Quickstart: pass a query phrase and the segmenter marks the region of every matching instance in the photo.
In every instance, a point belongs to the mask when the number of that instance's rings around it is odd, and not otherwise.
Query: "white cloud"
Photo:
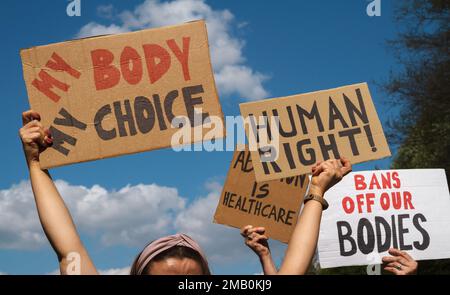
[[[84,37],[105,34],[121,33],[139,29],[177,24],[198,19],[205,19],[207,23],[212,62],[215,72],[217,85],[221,94],[228,95],[236,94],[247,100],[266,98],[269,94],[262,84],[269,77],[254,70],[245,63],[246,59],[243,54],[244,41],[234,36],[233,29],[240,29],[248,24],[244,22],[236,23],[233,14],[228,10],[215,10],[202,0],[175,0],[168,2],[164,2],[157,0],[146,0],[132,11],[126,10],[118,14],[120,24],[111,24],[106,26],[95,22],[91,22],[81,28],[76,37]],[[114,7],[108,7],[108,11],[112,11]]]
[[[36,212],[34,202],[30,185],[24,181],[16,185],[14,185],[10,188],[5,190],[0,190],[0,248],[7,249],[34,248],[38,248],[46,243],[45,237],[38,221],[38,216]]]
[[[69,209],[74,219],[75,224],[82,235],[89,235],[103,247],[122,245],[137,247],[142,247],[150,241],[165,235],[182,232],[192,236],[202,247],[205,251],[213,271],[226,265],[237,269],[244,264],[254,266],[254,272],[259,269],[258,261],[256,257],[244,244],[238,230],[211,222],[220,196],[221,186],[218,182],[209,182],[205,184],[206,195],[189,202],[187,198],[181,197],[176,189],[155,184],[141,184],[110,191],[98,185],[89,188],[84,186],[70,184],[59,179],[55,182]],[[39,222],[29,181],[23,181],[0,192],[0,249],[39,249],[48,244]],[[278,262],[284,251],[285,246],[280,243],[272,241],[271,246],[274,259]],[[127,273],[127,267],[100,271],[106,274]]]
[[[151,239],[165,234],[173,230],[172,222],[177,212],[183,209],[185,205],[185,199],[179,196],[176,189],[167,187],[159,186],[155,184],[145,185],[127,186],[117,191],[108,191],[97,184],[90,188],[82,186],[71,185],[64,181],[59,180],[55,182],[70,211],[78,228],[81,232],[100,236],[100,242],[104,245],[120,245],[139,246]],[[0,248],[7,249],[27,249],[38,248],[47,243],[39,222],[29,182],[23,181],[17,185],[13,185],[10,189],[0,191]]]
[[[112,4],[109,4],[105,5],[99,5],[97,8],[97,15],[103,18],[110,19],[112,19],[114,15],[114,7]]]

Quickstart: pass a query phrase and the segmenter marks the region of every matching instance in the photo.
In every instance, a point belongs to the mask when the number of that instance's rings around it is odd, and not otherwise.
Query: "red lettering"
[[[367,193],[366,196],[367,208],[367,212],[370,213],[372,212],[372,206],[374,205],[374,201],[375,195],[374,193]]]
[[[50,89],[54,86],[62,90],[63,91],[67,92],[69,88],[69,85],[58,80],[54,78],[50,75],[44,70],[41,70],[38,75],[41,80],[38,80],[37,78],[32,81],[32,85],[45,95],[55,102],[58,102],[61,97]]]
[[[390,201],[389,194],[387,193],[382,193],[380,199],[380,204],[383,210],[385,210],[385,211],[389,209],[390,205]]]
[[[378,189],[382,189],[381,188],[377,179],[377,178],[376,174],[373,174],[371,178],[371,181],[369,185],[369,189],[373,189],[374,187]]]
[[[349,197],[347,196],[343,198],[342,202],[342,206],[345,212],[345,213],[350,214],[354,211],[355,206],[353,200]]]
[[[168,52],[162,47],[158,45],[154,44],[144,44],[143,47],[146,60],[147,68],[149,77],[152,84],[159,80],[168,70],[170,66],[171,62],[170,56]],[[156,63],[155,59],[159,59],[159,63]]]
[[[366,189],[365,179],[363,175],[355,174],[354,176],[355,186],[356,190],[362,190]]]
[[[56,71],[62,71],[66,72],[70,75],[78,79],[80,77],[81,73],[73,68],[66,62],[56,53],[54,52],[51,57],[51,59],[47,62],[46,66]]]
[[[183,51],[180,50],[180,49],[173,38],[167,41],[167,43],[169,47],[175,55],[179,61],[182,67],[184,78],[185,82],[186,81],[190,80],[189,67],[188,62],[190,37],[183,37]]]
[[[131,47],[127,46],[124,49],[121,54],[120,60],[120,64],[121,70],[123,77],[129,84],[134,85],[140,82],[142,78],[142,63],[139,55],[137,51]],[[130,70],[130,68],[130,61],[132,66]]]
[[[400,179],[398,173],[399,172],[393,172],[392,175],[392,179],[394,180],[393,187],[398,189],[399,187],[400,189],[401,185]]]
[[[358,212],[361,213],[362,213],[362,208],[364,204],[364,194],[359,194],[355,197],[357,198],[358,208]]]
[[[405,209],[415,209],[413,205],[412,204],[412,196],[410,192],[409,191],[405,191],[403,194],[404,200],[404,205]]]
[[[387,172],[386,175],[382,174],[381,175],[381,180],[383,189],[391,188],[391,177],[390,172]]]
[[[99,90],[107,89],[113,87],[119,83],[120,77],[120,72],[115,66],[111,64],[114,60],[114,56],[112,52],[108,50],[104,49],[97,49],[90,52],[93,65],[94,73],[94,78],[96,89]]]
[[[392,199],[392,204],[393,208],[397,210],[401,208],[401,197],[400,192],[393,192],[391,193]]]

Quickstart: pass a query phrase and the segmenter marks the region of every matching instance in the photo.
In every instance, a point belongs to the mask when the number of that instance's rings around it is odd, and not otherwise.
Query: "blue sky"
[[[251,88],[263,96],[275,97],[330,88],[367,81],[382,123],[397,113],[386,104],[387,98],[375,83],[388,79],[391,70],[398,70],[392,53],[386,48],[386,41],[396,37],[393,1],[382,0],[382,16],[368,17],[365,9],[369,1],[363,0],[336,1],[330,0],[278,1],[187,1],[175,0],[171,4],[186,5],[186,14],[205,17],[208,21],[225,22],[220,33],[225,33],[239,54],[239,59],[230,62],[245,68],[249,84],[247,88],[233,88],[233,81],[227,81],[218,87],[224,115],[239,115],[238,105]],[[37,225],[37,217],[30,212],[34,210],[28,184],[22,181],[28,178],[26,166],[17,132],[21,124],[20,113],[29,108],[22,73],[19,49],[72,39],[93,28],[109,30],[126,27],[121,15],[127,10],[138,20],[140,16],[136,9],[152,8],[150,15],[159,9],[171,9],[161,1],[82,1],[81,17],[69,17],[66,13],[67,1],[11,1],[0,1],[1,65],[3,72],[0,82],[3,100],[1,122],[4,127],[5,139],[1,149],[0,196],[0,212],[18,210],[11,215],[27,224],[0,226],[0,272],[15,274],[36,274],[53,272],[57,267],[56,258]],[[244,247],[237,230],[209,224],[211,215],[232,156],[231,152],[177,152],[167,149],[57,168],[51,171],[53,178],[62,180],[61,185],[77,206],[77,192],[92,194],[97,188],[105,190],[104,194],[116,193],[125,187],[132,193],[139,183],[144,185],[143,190],[152,190],[151,183],[163,191],[169,191],[175,201],[186,202],[173,212],[168,207],[163,210],[169,224],[166,229],[148,230],[148,240],[153,240],[157,234],[181,229],[190,230],[189,224],[198,225],[191,233],[204,238],[207,252],[212,257],[214,273],[255,273],[260,271],[256,257]],[[140,248],[142,237],[125,240],[113,236],[125,232],[136,225],[124,214],[125,222],[109,228],[98,224],[85,224],[80,231],[84,241],[96,265],[103,270],[122,269],[129,265]],[[391,158],[357,165],[354,170],[369,170],[375,167],[388,168]],[[6,199],[21,195],[24,205],[18,202],[2,209]],[[274,253],[279,261],[284,247],[274,242]],[[160,24],[157,19],[142,21],[142,27]],[[185,15],[173,14],[171,20],[185,21]],[[223,233],[223,238],[214,243],[216,231]],[[214,60],[216,72],[220,75],[219,60]],[[21,236],[21,229],[30,233],[33,238]],[[110,222],[112,217],[105,217],[99,221]],[[125,202],[127,190],[119,198]],[[234,17],[230,18],[223,16],[225,11]],[[77,215],[83,220],[83,212]]]

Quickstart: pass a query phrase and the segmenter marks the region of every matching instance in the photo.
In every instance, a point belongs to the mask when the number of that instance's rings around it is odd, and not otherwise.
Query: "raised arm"
[[[313,199],[305,203],[289,242],[285,257],[279,270],[278,274],[287,274],[298,275],[305,274],[312,260],[316,247],[319,234],[320,224],[323,209],[321,203]],[[321,198],[323,198],[326,191],[331,187],[338,182],[347,174],[351,171],[351,164],[347,159],[343,158],[339,160],[328,160],[324,162],[317,163],[312,169],[312,176],[309,193]]]
[[[46,235],[57,255],[59,262],[61,274],[98,274],[96,269],[80,239],[70,214],[65,204],[53,182],[48,171],[40,169],[39,154],[52,144],[53,141],[48,129],[44,129],[40,121],[39,113],[32,111],[22,113],[23,125],[19,132],[22,142],[26,160],[29,169],[31,184],[41,224]],[[79,260],[79,266],[76,265]]]
[[[245,238],[245,243],[249,248],[255,252],[259,258],[265,275],[273,275],[277,274],[277,270],[272,258],[268,242],[268,238],[265,234],[265,227],[255,227],[248,225],[241,229],[241,235]]]

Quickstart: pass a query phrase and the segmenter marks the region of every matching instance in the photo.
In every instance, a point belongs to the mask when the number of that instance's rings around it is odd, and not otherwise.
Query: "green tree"
[[[449,27],[450,21],[449,7],[450,0],[402,0],[397,3],[396,14],[396,21],[401,31],[396,40],[389,41],[388,45],[392,49],[402,69],[392,74],[389,81],[383,84],[389,103],[400,111],[395,118],[389,119],[387,132],[390,143],[397,149],[391,167],[395,169],[424,168],[445,168],[448,182],[450,172],[450,109],[449,52],[448,39],[450,35]],[[450,274],[450,260],[436,260],[432,261],[420,261],[419,266],[419,274]],[[339,268],[316,270],[317,274],[366,274],[366,267],[343,267]]]
[[[450,34],[450,15],[449,11],[450,1],[446,0],[410,0],[402,2],[398,10],[397,19],[400,26],[404,29],[396,40],[390,42],[403,69],[391,77],[390,81],[383,86],[389,95],[389,99],[400,103],[400,114],[397,118],[390,121],[389,136],[391,142],[398,147],[397,151],[392,164],[392,168],[445,168],[448,182],[450,174],[450,109],[449,46],[448,41]],[[450,260],[423,261],[419,263],[419,273],[426,274],[450,274]]]
[[[398,73],[392,75],[391,79],[384,86],[390,101],[400,108],[399,116],[390,120],[388,133],[391,143],[398,148],[392,164],[392,168],[445,168],[447,175],[447,181],[449,176],[450,162],[450,103],[449,54],[448,39],[450,35],[449,26],[449,0],[410,0],[402,2],[396,13],[398,23],[403,30],[399,35],[397,40],[391,41],[390,43],[402,68]]]

